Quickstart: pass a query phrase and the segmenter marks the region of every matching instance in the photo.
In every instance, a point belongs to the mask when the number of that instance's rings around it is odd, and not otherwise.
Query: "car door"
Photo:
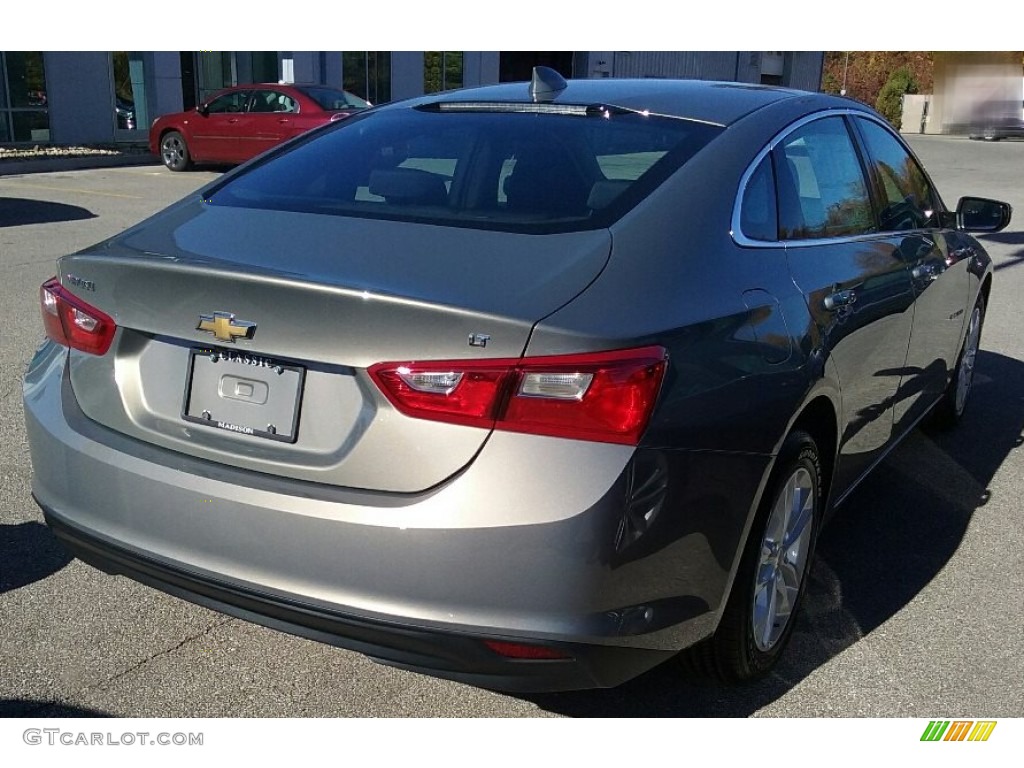
[[[251,90],[236,90],[218,96],[207,104],[204,112],[199,112],[194,120],[190,148],[195,159],[208,162],[223,162],[228,163],[239,162],[242,158],[238,137],[239,123],[245,118],[247,105]]]
[[[838,497],[881,456],[893,435],[893,403],[899,387],[912,327],[914,294],[907,265],[878,231],[868,178],[845,117],[834,114],[805,120],[776,142],[772,153],[778,198],[779,236],[784,243],[793,280],[804,295],[818,339],[817,344],[834,364],[841,388],[840,441],[834,491]]]
[[[297,101],[292,97],[280,91],[267,89],[256,89],[253,94],[244,130],[240,135],[241,151],[246,159],[253,157],[296,134],[295,126],[299,108]]]
[[[896,430],[901,433],[912,427],[944,392],[949,373],[955,364],[965,319],[970,283],[967,270],[969,263],[948,235],[938,225],[941,203],[929,180],[913,156],[887,127],[867,117],[855,117],[854,122],[863,141],[879,201],[879,224],[895,253],[909,268],[916,298],[912,333],[905,367],[894,406]]]

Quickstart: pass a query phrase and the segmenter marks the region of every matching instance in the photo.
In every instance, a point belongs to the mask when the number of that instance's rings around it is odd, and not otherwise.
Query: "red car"
[[[368,102],[348,92],[321,85],[252,84],[236,86],[220,92],[193,110],[165,115],[158,118],[150,128],[149,142],[151,151],[161,157],[165,165],[172,171],[184,171],[194,163],[241,163],[284,141],[321,125],[347,117],[370,106]]]

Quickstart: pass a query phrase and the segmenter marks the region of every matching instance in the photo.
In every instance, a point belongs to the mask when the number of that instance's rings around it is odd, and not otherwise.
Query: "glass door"
[[[146,68],[143,52],[111,52],[111,70],[113,83],[114,99],[112,118],[115,124],[115,140],[120,141],[138,141],[146,139],[150,121],[145,80]]]

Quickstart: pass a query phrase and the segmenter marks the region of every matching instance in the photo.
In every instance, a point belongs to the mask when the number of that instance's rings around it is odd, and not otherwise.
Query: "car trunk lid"
[[[490,433],[487,429],[413,419],[394,411],[365,372],[378,362],[520,357],[535,323],[579,294],[602,270],[611,249],[607,230],[537,236],[413,223],[212,206],[190,200],[102,244],[61,260],[59,277],[65,287],[112,317],[120,329],[110,352],[102,357],[72,352],[71,381],[81,408],[90,418],[132,436],[182,452],[249,469],[334,485],[399,492],[421,491],[443,481],[470,462]]]

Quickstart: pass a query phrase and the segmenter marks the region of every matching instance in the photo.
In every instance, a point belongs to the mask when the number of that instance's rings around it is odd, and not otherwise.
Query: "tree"
[[[844,86],[847,96],[873,106],[876,102],[882,88],[893,71],[901,67],[907,67],[916,81],[920,93],[930,93],[933,86],[933,54],[928,52],[875,51],[826,52],[822,85],[823,92],[838,94]]]
[[[918,83],[907,67],[900,67],[893,71],[879,93],[875,106],[878,112],[884,116],[897,130],[901,127],[902,107],[902,100],[905,93],[918,93]]]

